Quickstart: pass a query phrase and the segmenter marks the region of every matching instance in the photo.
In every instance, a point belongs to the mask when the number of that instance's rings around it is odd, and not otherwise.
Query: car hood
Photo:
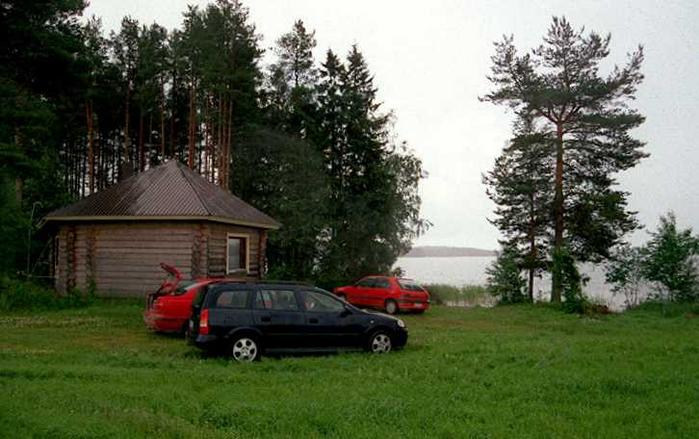
[[[383,319],[392,321],[396,322],[400,320],[398,317],[377,311],[360,309],[360,311],[368,315],[377,316],[383,318]]]

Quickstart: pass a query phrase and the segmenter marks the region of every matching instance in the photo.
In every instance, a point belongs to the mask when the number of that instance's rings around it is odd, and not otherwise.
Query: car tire
[[[393,315],[398,313],[399,309],[397,302],[394,300],[390,300],[390,299],[385,302],[385,304],[384,309],[387,314]]]
[[[257,361],[260,359],[262,349],[258,338],[251,335],[246,334],[240,336],[234,337],[229,346],[229,354],[234,361],[242,363]]]
[[[392,340],[390,334],[386,331],[380,330],[371,334],[371,335],[368,339],[366,348],[368,352],[379,354],[389,353],[392,349],[393,345]]]

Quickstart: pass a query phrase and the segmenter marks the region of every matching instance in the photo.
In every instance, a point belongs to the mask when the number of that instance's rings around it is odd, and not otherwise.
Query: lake
[[[496,257],[402,257],[397,260],[395,267],[399,267],[404,270],[405,276],[424,284],[438,283],[459,286],[472,284],[477,285],[484,285],[486,281],[486,268],[494,261]],[[614,295],[610,285],[606,283],[604,266],[591,264],[580,264],[580,272],[589,277],[589,281],[583,288],[584,293],[596,302],[605,304],[614,310],[620,310],[626,308],[626,298],[621,295]],[[535,280],[534,291],[535,297],[539,300],[547,300],[550,293],[550,276],[546,275]],[[649,285],[641,285],[639,289],[639,299],[643,299],[654,291]]]

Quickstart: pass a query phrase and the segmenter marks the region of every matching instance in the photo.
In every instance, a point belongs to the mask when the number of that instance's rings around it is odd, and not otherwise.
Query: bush
[[[699,253],[699,238],[693,235],[691,229],[679,230],[677,226],[675,215],[671,212],[664,216],[660,216],[660,224],[647,245],[645,250],[647,255],[643,262],[643,270],[645,278],[662,286],[670,301],[681,302],[689,302],[699,300],[699,276],[696,265],[696,258]]]
[[[525,281],[521,276],[521,271],[517,261],[517,251],[510,247],[505,246],[491,266],[487,268],[487,290],[493,296],[498,298],[499,302],[503,304],[524,302],[526,298],[524,292],[526,285]]]
[[[0,310],[4,311],[17,310],[36,310],[59,309],[82,307],[93,303],[94,299],[94,288],[90,288],[86,294],[76,289],[74,289],[64,296],[57,294],[54,290],[29,281],[18,280],[6,276],[0,278]]]
[[[577,268],[575,260],[567,247],[564,246],[554,252],[552,259],[552,272],[557,272],[561,273],[561,278],[563,298],[562,309],[566,312],[571,313],[584,314],[590,309],[592,305],[582,292],[582,285],[585,280],[580,274]]]
[[[632,307],[637,306],[640,302],[639,292],[644,281],[643,272],[643,268],[645,253],[644,249],[625,244],[617,247],[606,264],[606,282],[612,285],[612,291],[615,295],[620,294],[624,296],[626,307]]]

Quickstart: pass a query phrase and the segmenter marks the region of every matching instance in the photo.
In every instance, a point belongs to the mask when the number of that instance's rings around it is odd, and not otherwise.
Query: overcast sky
[[[486,221],[494,207],[486,196],[480,178],[491,166],[511,133],[511,117],[504,108],[477,101],[491,87],[485,77],[489,73],[492,42],[513,33],[517,47],[525,51],[540,43],[553,15],[564,15],[576,26],[612,34],[610,63],[624,63],[627,54],[641,44],[645,47],[644,81],[637,94],[636,106],[648,119],[634,134],[647,143],[646,150],[652,155],[635,168],[620,176],[621,187],[631,193],[630,205],[646,228],[654,229],[659,215],[674,209],[680,223],[699,231],[699,36],[699,1],[583,1],[480,1],[250,0],[243,2],[250,10],[251,18],[263,36],[263,48],[270,48],[281,34],[288,31],[296,19],[302,19],[309,29],[315,29],[318,45],[315,58],[322,59],[328,47],[344,55],[355,42],[366,57],[385,109],[395,111],[397,136],[407,141],[424,163],[429,176],[422,184],[423,214],[434,227],[418,240],[416,245],[448,245],[496,248],[499,232]],[[102,17],[106,31],[118,28],[121,17],[128,14],[146,24],[155,21],[170,29],[178,27],[187,4],[206,5],[208,1],[164,0],[92,0],[86,14]],[[647,239],[646,231],[633,235],[635,244]]]

